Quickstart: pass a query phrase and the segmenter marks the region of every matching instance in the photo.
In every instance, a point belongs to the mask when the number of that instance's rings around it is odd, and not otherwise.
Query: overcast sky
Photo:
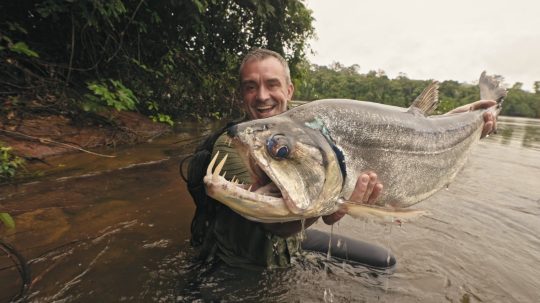
[[[540,0],[355,0],[305,0],[306,5],[313,11],[315,29],[318,39],[310,42],[315,54],[309,56],[310,62],[321,65],[327,65],[336,61],[347,65],[358,64],[362,73],[372,70],[383,69],[392,79],[402,72],[412,79],[456,80],[462,82],[471,82],[477,80],[482,71],[503,76],[507,84],[512,85],[516,82],[522,82],[525,89],[531,89],[534,81],[540,81]]]

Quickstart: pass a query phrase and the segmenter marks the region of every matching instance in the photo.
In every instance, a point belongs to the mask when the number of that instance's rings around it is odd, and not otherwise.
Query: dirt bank
[[[70,152],[77,152],[77,148],[90,149],[95,147],[137,143],[146,141],[171,130],[167,125],[153,122],[147,117],[138,113],[112,111],[90,117],[86,116],[74,117],[69,117],[61,115],[40,115],[21,117],[12,116],[0,117],[0,142],[13,148],[15,154],[28,158],[40,158]]]

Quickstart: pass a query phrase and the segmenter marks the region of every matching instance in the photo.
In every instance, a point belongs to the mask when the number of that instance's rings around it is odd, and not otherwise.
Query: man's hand
[[[354,190],[349,200],[351,202],[355,202],[359,204],[373,204],[379,196],[384,186],[378,181],[377,175],[373,172],[368,172],[370,173],[365,173],[359,176]],[[322,217],[324,222],[329,225],[331,225],[340,220],[346,213],[346,209],[340,209],[332,214]]]
[[[480,100],[475,102],[464,105],[456,108],[448,112],[447,114],[459,113],[464,112],[472,111],[480,109],[486,109],[493,106],[497,105],[497,102],[492,100]],[[493,114],[489,112],[485,112],[483,116],[484,120],[484,126],[482,131],[481,138],[483,138],[492,133],[496,130],[496,118]]]

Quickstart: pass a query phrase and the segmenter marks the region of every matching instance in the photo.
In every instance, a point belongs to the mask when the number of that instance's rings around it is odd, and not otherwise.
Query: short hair
[[[244,67],[246,63],[252,60],[262,61],[267,58],[272,57],[276,58],[284,68],[285,72],[285,77],[288,85],[292,83],[290,73],[290,69],[286,60],[278,53],[274,51],[266,49],[260,48],[254,48],[247,53],[243,59],[240,66],[239,70],[240,80],[242,75],[241,74]]]

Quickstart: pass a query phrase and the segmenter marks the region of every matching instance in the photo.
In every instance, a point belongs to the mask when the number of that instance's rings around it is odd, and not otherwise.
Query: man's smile
[[[275,107],[276,105],[274,104],[272,105],[262,105],[257,107],[256,110],[260,113],[266,113],[272,111]]]

